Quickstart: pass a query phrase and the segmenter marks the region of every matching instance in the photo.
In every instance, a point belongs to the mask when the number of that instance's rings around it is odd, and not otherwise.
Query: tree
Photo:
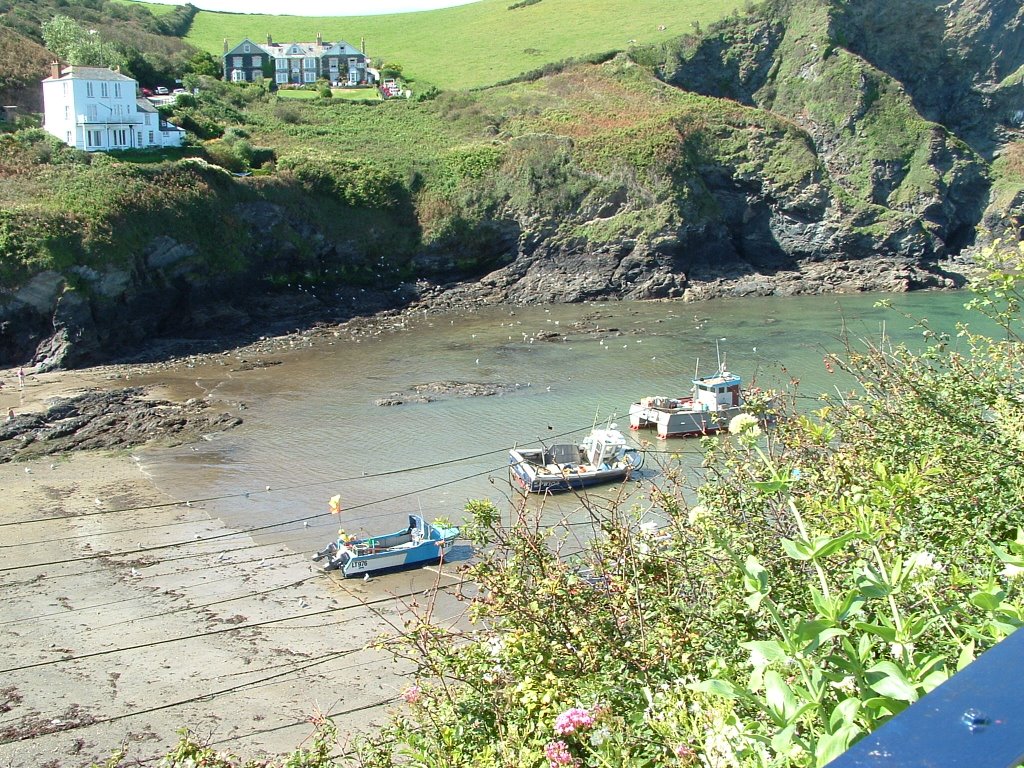
[[[104,40],[96,30],[86,30],[70,17],[57,15],[42,25],[42,35],[47,48],[59,58],[73,65],[105,67],[120,67],[126,65],[126,58],[116,46]]]
[[[219,78],[222,76],[222,69],[220,61],[207,51],[197,51],[188,61],[187,66],[190,72],[196,75],[202,75]]]

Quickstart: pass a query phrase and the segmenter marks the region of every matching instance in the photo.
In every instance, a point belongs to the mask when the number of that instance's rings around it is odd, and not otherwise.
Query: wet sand
[[[412,611],[425,609],[438,585],[449,589],[458,580],[429,566],[382,579],[340,581],[314,570],[307,556],[279,544],[262,544],[227,528],[201,508],[167,496],[151,482],[138,455],[123,453],[84,452],[40,461],[0,465],[0,580],[5,598],[0,605],[4,641],[0,661],[0,764],[7,766],[81,766],[105,759],[124,742],[130,758],[145,759],[164,754],[178,740],[177,729],[187,727],[219,748],[250,758],[287,752],[307,740],[313,730],[308,719],[318,711],[337,716],[342,751],[353,736],[370,732],[384,721],[408,682],[412,665],[393,661],[389,653],[369,646],[376,639],[395,632]],[[49,397],[124,385],[125,368],[29,375],[22,391],[12,371],[1,372],[0,406],[21,413],[43,409]],[[165,370],[153,396],[166,397],[178,387]],[[442,598],[455,613],[454,601],[443,591]]]

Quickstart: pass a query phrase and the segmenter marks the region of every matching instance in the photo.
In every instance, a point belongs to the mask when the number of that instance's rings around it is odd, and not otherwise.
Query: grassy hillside
[[[269,32],[277,41],[312,40],[319,31],[326,40],[344,39],[356,46],[365,38],[367,55],[402,65],[407,76],[415,79],[421,90],[427,83],[450,90],[492,84],[558,60],[604,51],[625,49],[633,45],[654,43],[694,31],[694,24],[705,25],[734,11],[740,0],[689,0],[667,4],[661,0],[544,0],[509,11],[510,0],[483,0],[465,6],[426,12],[360,17],[297,17],[199,12],[185,40],[198,47],[220,55],[224,37],[234,44],[246,36],[259,43]]]

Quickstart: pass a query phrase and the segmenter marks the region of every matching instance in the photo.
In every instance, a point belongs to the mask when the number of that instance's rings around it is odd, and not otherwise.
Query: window
[[[114,83],[114,98],[121,98],[121,83]]]
[[[64,109],[64,117],[65,121],[71,120],[70,119],[70,105],[65,104]]]
[[[142,131],[138,131],[137,134],[137,146],[142,146],[143,142],[143,135]]]
[[[245,74],[244,70],[238,69],[234,69],[231,74],[231,78],[232,82],[245,82]]]
[[[91,82],[86,82],[86,92],[88,98],[94,98],[94,84]]]
[[[287,72],[278,72],[276,75],[276,83],[288,83],[288,76]]]
[[[316,70],[316,59],[314,58],[308,57],[303,59],[303,68],[307,70]]]
[[[262,67],[262,56],[257,54],[252,56],[252,66],[257,67]]]
[[[123,129],[112,130],[112,144],[116,146],[127,146],[127,132]]]
[[[308,83],[312,83],[316,81],[316,73],[311,71],[306,71],[308,72],[304,72],[303,78],[304,82]]]
[[[151,124],[151,120],[152,116],[151,113],[146,112],[145,114],[144,112],[144,122],[146,126],[152,125]]]
[[[338,67],[338,57],[331,57],[329,60],[329,68],[332,70],[336,70]]]
[[[69,83],[65,81],[63,84],[63,93],[66,98],[69,94]]]
[[[72,132],[67,130],[66,135],[66,143],[70,145],[73,145],[73,141]]]
[[[263,73],[261,69],[257,69],[252,71],[251,76],[252,81],[258,81],[263,79]]]
[[[246,43],[243,47],[243,52],[247,54],[251,52],[251,48],[250,44]]]
[[[98,130],[90,130],[86,132],[87,134],[87,147],[98,147],[102,146],[102,132]]]
[[[155,134],[153,130],[149,131],[149,144],[154,144],[155,142]]]
[[[96,122],[98,119],[98,112],[96,104],[91,104],[87,106],[87,120],[91,122]]]
[[[101,82],[100,86],[101,96],[103,98],[109,98],[108,88],[108,84],[105,82]]]
[[[233,56],[233,67],[238,68],[243,67],[243,56]]]
[[[285,58],[277,58],[276,61],[276,70],[288,70],[288,60]]]

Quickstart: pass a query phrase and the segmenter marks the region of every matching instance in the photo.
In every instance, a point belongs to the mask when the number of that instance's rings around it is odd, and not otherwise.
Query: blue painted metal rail
[[[830,768],[1010,768],[1024,762],[1024,627],[983,654],[973,662],[920,700],[851,747],[848,751],[829,764]]]

